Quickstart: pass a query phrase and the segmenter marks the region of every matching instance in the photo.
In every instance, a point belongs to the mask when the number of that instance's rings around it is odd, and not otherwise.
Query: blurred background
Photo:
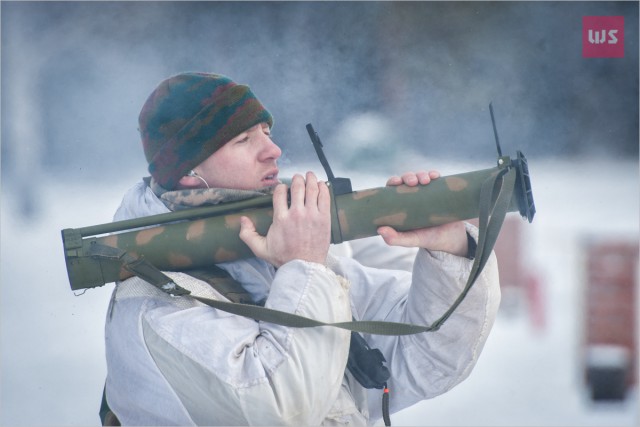
[[[284,150],[281,166],[292,173],[311,169],[323,175],[304,126],[311,122],[322,139],[335,175],[352,178],[355,190],[383,185],[389,175],[415,169],[438,169],[445,175],[495,166],[496,150],[488,107],[492,101],[504,155],[521,150],[527,155],[538,213],[532,224],[510,215],[498,244],[503,300],[496,325],[475,370],[466,381],[447,394],[393,415],[394,425],[638,426],[637,384],[639,185],[638,2],[2,2],[1,7],[1,76],[0,417],[0,425],[95,425],[105,376],[103,322],[113,284],[74,296],[67,281],[59,230],[109,222],[124,192],[147,173],[137,129],[137,115],[147,96],[162,79],[182,71],[209,71],[227,75],[250,86],[275,117],[274,138]],[[582,53],[583,16],[624,16],[624,58],[583,58]]]

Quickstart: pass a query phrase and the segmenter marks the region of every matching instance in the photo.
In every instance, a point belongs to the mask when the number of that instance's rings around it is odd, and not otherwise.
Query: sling
[[[209,306],[226,312],[288,327],[303,328],[322,326],[330,326],[352,331],[350,354],[349,369],[365,388],[384,388],[383,399],[383,417],[385,425],[390,425],[389,412],[389,397],[386,382],[389,376],[382,354],[376,349],[370,349],[358,333],[398,336],[437,331],[454,312],[462,302],[481,273],[489,258],[497,239],[514,192],[516,177],[516,169],[510,168],[502,170],[493,177],[487,178],[481,186],[479,212],[479,236],[475,252],[474,261],[467,281],[461,293],[446,312],[430,325],[420,325],[381,321],[357,321],[328,323],[289,313],[264,307],[251,300],[251,296],[221,268],[193,270],[187,273],[210,284],[231,301],[221,301],[190,295],[193,298]],[[144,259],[126,254],[124,268],[163,291],[175,296],[188,295],[189,291],[174,283],[170,278]],[[104,390],[100,414],[103,425],[120,425],[119,421],[111,411],[106,401],[106,395]],[[364,364],[354,361],[358,352],[366,356]]]
[[[492,177],[487,178],[481,186],[479,212],[479,236],[474,261],[467,281],[461,293],[446,312],[430,325],[418,325],[406,323],[366,320],[342,322],[324,322],[298,315],[251,304],[214,300],[193,295],[189,296],[209,306],[229,313],[289,327],[302,328],[325,326],[335,327],[359,333],[398,336],[437,331],[453,313],[465,298],[489,259],[508,210],[514,190],[517,170],[509,168],[500,171]],[[176,284],[167,276],[143,258],[134,258],[125,263],[124,268],[163,291],[175,296],[188,295],[189,291]]]

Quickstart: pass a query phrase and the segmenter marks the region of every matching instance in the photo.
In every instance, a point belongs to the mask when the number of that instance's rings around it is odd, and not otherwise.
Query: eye
[[[249,135],[246,135],[242,138],[240,138],[235,141],[234,140],[234,144],[240,144],[245,143],[249,141]]]

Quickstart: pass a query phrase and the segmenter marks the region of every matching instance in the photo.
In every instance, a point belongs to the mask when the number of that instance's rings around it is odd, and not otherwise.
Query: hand
[[[460,221],[432,227],[403,232],[399,232],[388,226],[379,227],[377,231],[382,236],[386,243],[393,246],[416,247],[424,248],[430,250],[444,251],[459,256],[466,256],[468,250],[468,246],[466,234],[466,228],[463,222]],[[428,185],[431,181],[440,177],[440,173],[436,171],[421,171],[416,173],[410,172],[406,173],[401,176],[392,176],[387,182],[387,186],[395,186],[403,184],[412,187],[419,185]]]
[[[247,217],[241,217],[241,227],[239,237],[246,243],[256,256],[265,260],[276,267],[280,267],[287,262],[296,259],[319,263],[325,263],[331,239],[330,194],[326,183],[318,181],[313,173],[307,171],[306,180],[299,174],[294,176],[291,185],[291,206],[287,201],[287,188],[285,184],[280,184],[275,188],[273,196],[273,222],[268,231],[266,236],[262,236],[256,232],[254,223]]]

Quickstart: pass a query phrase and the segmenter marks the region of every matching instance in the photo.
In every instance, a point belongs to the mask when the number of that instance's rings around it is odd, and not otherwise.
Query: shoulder
[[[124,220],[154,215],[169,212],[169,210],[164,204],[153,192],[147,183],[144,180],[139,182],[132,187],[125,193],[119,206],[114,216],[114,221]]]
[[[128,304],[138,306],[139,310],[145,311],[162,306],[172,306],[178,309],[184,309],[196,306],[201,304],[189,296],[177,297],[172,296],[140,278],[135,276],[117,283],[114,293],[114,303],[123,303],[128,300]],[[178,285],[186,289],[193,295],[216,300],[224,300],[225,298],[208,284],[185,273],[177,272],[163,272],[168,276]]]

